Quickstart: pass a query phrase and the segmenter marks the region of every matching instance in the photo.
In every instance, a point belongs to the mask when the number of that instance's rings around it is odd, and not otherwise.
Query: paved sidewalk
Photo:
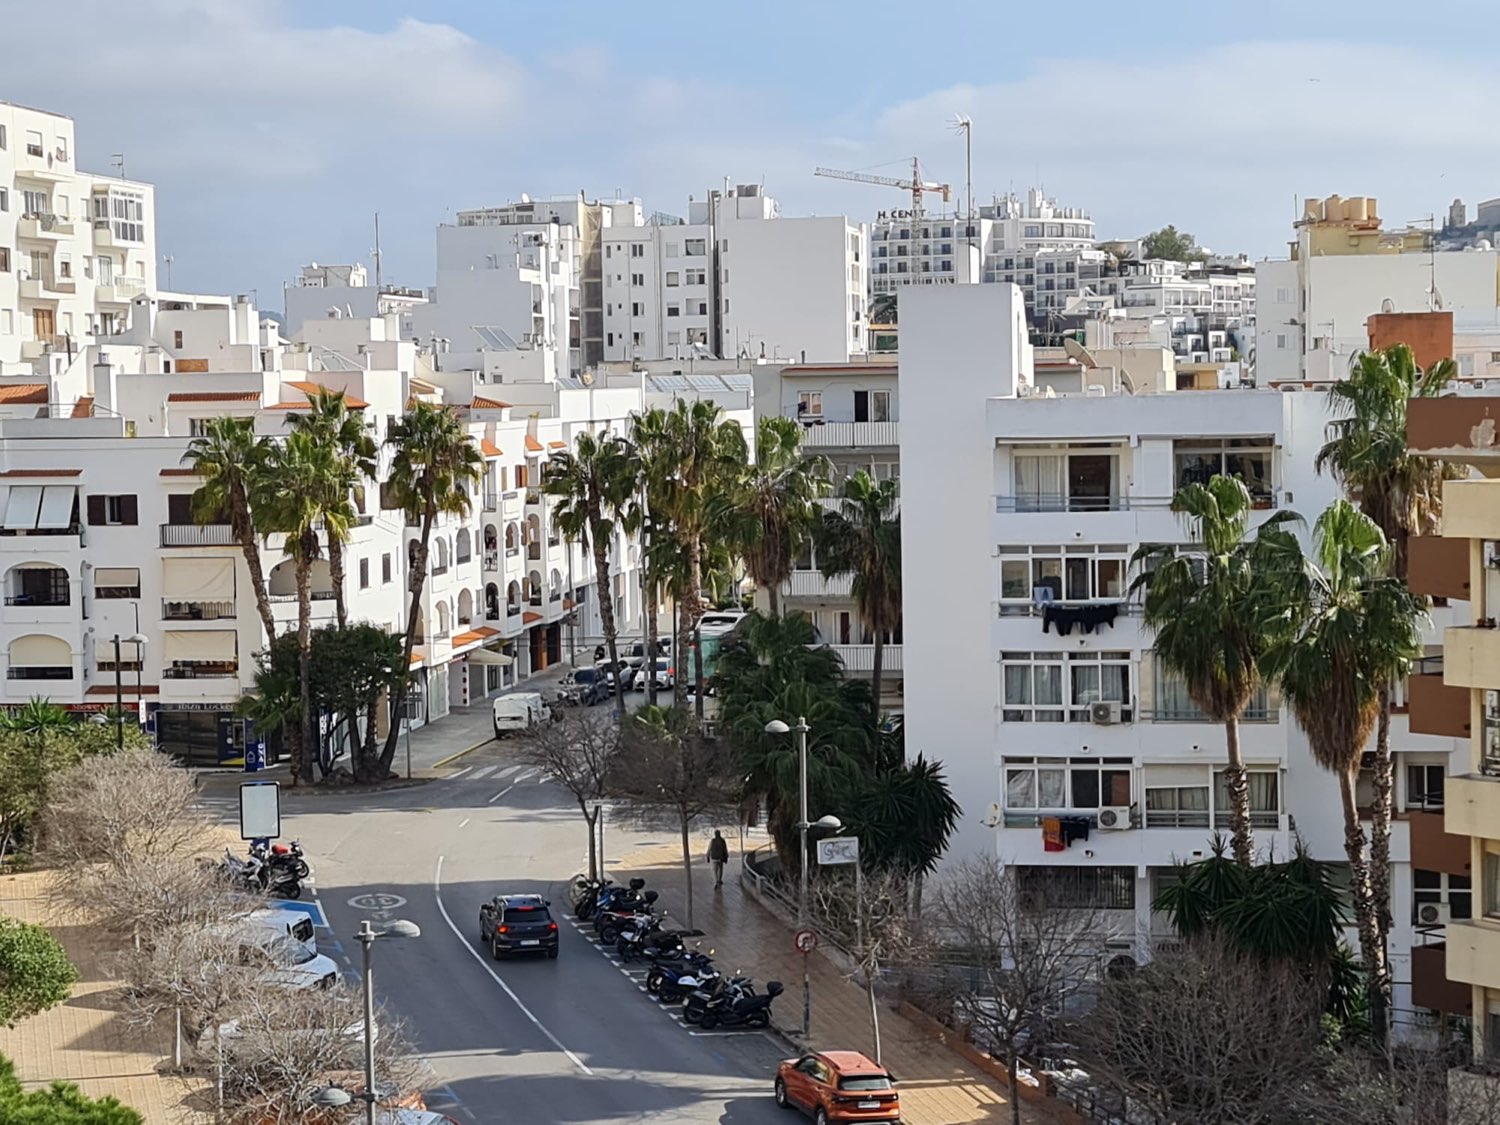
[[[725,831],[732,852],[723,887],[716,890],[705,857],[711,830],[694,834],[694,926],[707,932],[702,945],[715,950],[715,960],[725,969],[747,973],[759,983],[774,979],[786,985],[775,1009],[777,1026],[801,1032],[802,957],[794,950],[792,930],[739,885],[740,858],[735,831]],[[959,1125],[1010,1120],[1009,1096],[1003,1086],[939,1044],[894,1010],[882,1005],[880,1016],[883,1062],[900,1081],[904,1121],[914,1125]],[[830,1049],[874,1050],[865,990],[820,953],[810,957],[813,1045]],[[608,861],[613,878],[640,873],[661,895],[661,903],[685,926],[686,904],[680,842],[646,846]],[[1056,1120],[1035,1104],[1022,1102],[1022,1121],[1037,1125]],[[748,844],[765,843],[764,832],[749,837]]]
[[[193,1110],[192,1104],[207,1105],[207,1088],[202,1083],[161,1076],[157,1068],[171,1063],[172,1028],[132,1028],[118,1010],[117,983],[108,979],[98,941],[86,924],[57,924],[45,895],[45,872],[0,876],[0,915],[46,924],[63,943],[82,977],[67,1002],[8,1029],[0,1028],[0,1052],[14,1061],[19,1078],[30,1089],[60,1078],[77,1084],[86,1095],[96,1098],[111,1095],[141,1113],[147,1125],[189,1125],[212,1120],[212,1115]]]

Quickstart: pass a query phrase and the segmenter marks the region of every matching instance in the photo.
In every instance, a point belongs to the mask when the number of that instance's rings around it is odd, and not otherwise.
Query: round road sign
[[[804,954],[809,954],[817,949],[819,939],[815,931],[803,929],[797,932],[794,938],[795,947]]]

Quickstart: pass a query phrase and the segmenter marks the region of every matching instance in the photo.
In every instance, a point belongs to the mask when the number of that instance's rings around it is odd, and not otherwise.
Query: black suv
[[[499,960],[512,953],[544,953],[554,960],[558,955],[558,925],[549,913],[549,902],[537,895],[499,895],[480,907],[480,942],[489,946],[493,958]]]

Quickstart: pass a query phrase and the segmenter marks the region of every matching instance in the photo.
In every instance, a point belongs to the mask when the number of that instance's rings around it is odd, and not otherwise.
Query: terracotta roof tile
[[[566,442],[554,440],[548,443],[550,449],[567,449],[567,444]]]
[[[213,392],[182,392],[169,394],[166,399],[170,403],[250,402],[259,402],[262,394],[257,391],[215,391]]]
[[[498,635],[500,631],[487,627],[479,627],[452,636],[452,646],[456,649],[463,646],[479,643],[492,636]]]
[[[487,439],[482,439],[480,444],[482,453],[486,457],[498,457],[503,456],[503,451],[496,445]]]
[[[543,451],[543,446],[534,436],[527,434],[525,440],[526,449],[530,452],[539,452]]]
[[[283,386],[311,395],[330,389],[320,383],[305,381],[285,381]],[[345,391],[344,400],[347,409],[366,409],[370,404]],[[278,410],[309,409],[311,404],[307,401],[279,403],[266,409]]]
[[[95,396],[87,395],[79,398],[75,404],[71,417],[76,418],[88,418],[94,416],[94,410]]]
[[[0,403],[27,405],[43,405],[49,403],[49,385],[32,383],[0,383]]]
[[[11,478],[42,478],[65,477],[77,477],[82,475],[82,470],[77,468],[55,469],[29,468],[17,468],[0,472],[0,477]]]
[[[542,615],[531,611],[527,611],[522,614],[524,624],[531,624],[542,620]]]
[[[470,404],[472,409],[488,410],[499,409],[509,409],[511,404],[486,397],[476,395]]]

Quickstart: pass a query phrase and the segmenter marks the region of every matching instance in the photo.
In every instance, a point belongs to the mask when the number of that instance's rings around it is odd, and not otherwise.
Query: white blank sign
[[[251,782],[240,785],[240,827],[242,839],[268,838],[273,839],[280,837],[279,782]]]

